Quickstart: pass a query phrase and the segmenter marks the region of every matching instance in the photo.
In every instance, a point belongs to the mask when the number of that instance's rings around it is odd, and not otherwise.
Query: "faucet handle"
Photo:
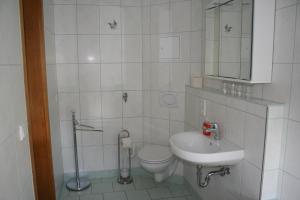
[[[208,121],[204,121],[203,126],[202,124],[203,135],[210,137],[211,137],[213,134],[215,138],[220,136],[219,135],[218,125],[217,123],[213,123]]]
[[[212,123],[208,121],[204,121],[202,125],[203,136],[204,135],[209,137],[213,134],[212,133],[210,130],[212,127]]]

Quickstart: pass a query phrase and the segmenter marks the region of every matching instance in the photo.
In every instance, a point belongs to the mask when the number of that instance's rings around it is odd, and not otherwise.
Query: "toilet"
[[[139,157],[141,166],[147,171],[154,174],[154,178],[156,182],[161,182],[170,176],[172,176],[176,169],[177,165],[177,160],[173,155],[171,152],[169,147],[157,145],[146,145],[139,151],[138,156]]]

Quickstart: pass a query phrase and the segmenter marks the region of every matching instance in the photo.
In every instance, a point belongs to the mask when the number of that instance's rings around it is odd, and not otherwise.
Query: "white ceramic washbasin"
[[[172,152],[178,157],[186,161],[205,166],[218,166],[233,165],[237,163],[244,158],[244,150],[224,139],[218,141],[209,138],[198,132],[182,132],[184,133],[179,133],[172,136],[169,141],[171,146]]]

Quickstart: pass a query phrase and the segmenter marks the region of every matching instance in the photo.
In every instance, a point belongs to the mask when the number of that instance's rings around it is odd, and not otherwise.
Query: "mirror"
[[[205,60],[205,71],[206,75],[218,77],[246,80],[251,80],[252,41],[253,13],[253,0],[222,0],[218,1],[212,1],[207,4],[205,14],[206,26],[205,43],[206,47]]]

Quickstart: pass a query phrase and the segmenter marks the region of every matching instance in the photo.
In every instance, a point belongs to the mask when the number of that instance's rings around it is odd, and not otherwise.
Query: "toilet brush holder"
[[[131,156],[132,152],[131,145],[130,134],[128,130],[123,129],[119,134],[118,137],[118,167],[119,173],[118,180],[117,180],[119,184],[129,184],[133,182],[133,179],[131,175]],[[121,161],[123,161],[122,164],[121,166]]]

